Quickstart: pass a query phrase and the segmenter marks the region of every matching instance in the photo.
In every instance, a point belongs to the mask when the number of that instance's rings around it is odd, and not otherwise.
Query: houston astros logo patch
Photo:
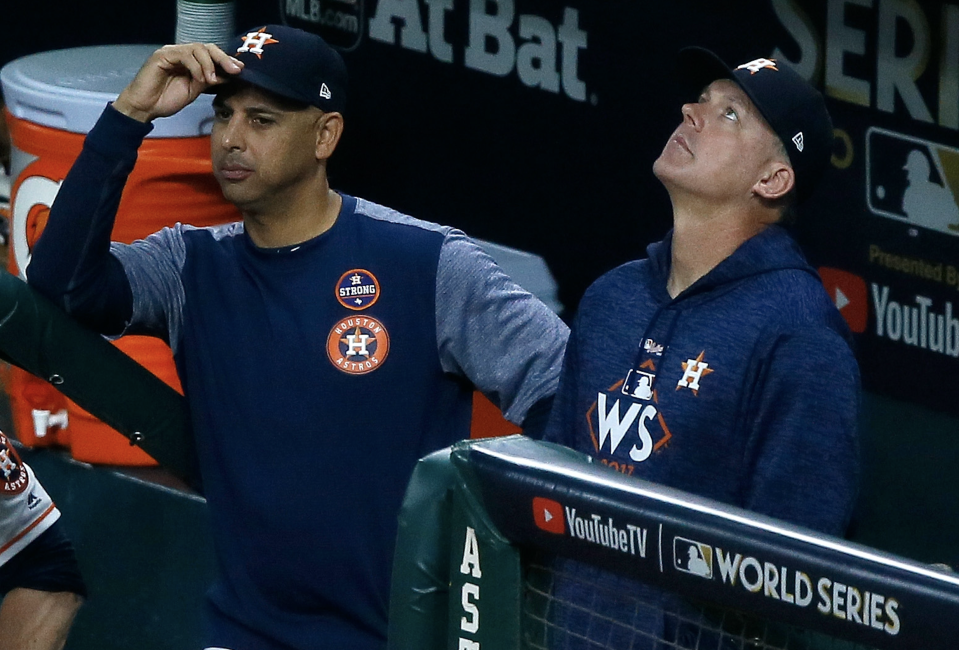
[[[388,332],[381,322],[373,318],[357,316],[343,319],[335,325],[328,336],[327,347],[328,359],[340,370],[346,373],[356,375],[366,374],[380,367],[387,357],[390,345]]]
[[[363,269],[353,269],[343,274],[337,283],[335,290],[337,299],[342,306],[352,310],[361,310],[370,307],[378,300],[380,293],[380,287],[378,281],[372,273]]]
[[[23,492],[28,484],[29,478],[26,468],[20,459],[16,451],[4,434],[0,433],[0,495],[14,495]]]

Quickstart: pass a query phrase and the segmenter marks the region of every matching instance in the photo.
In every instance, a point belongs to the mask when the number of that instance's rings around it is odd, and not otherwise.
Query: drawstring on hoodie
[[[666,331],[664,338],[659,341],[652,339],[650,335],[654,330],[663,313],[668,310],[668,305],[664,305],[654,313],[640,340],[637,355],[632,369],[638,371],[647,360],[657,356],[659,361],[655,363],[654,383],[664,363],[669,346],[680,316],[679,311],[673,310],[674,315]],[[660,352],[648,350],[646,344],[647,340],[662,347]]]

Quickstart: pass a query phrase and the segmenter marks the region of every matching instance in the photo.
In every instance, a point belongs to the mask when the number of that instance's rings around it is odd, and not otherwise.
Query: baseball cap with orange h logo
[[[678,64],[680,74],[687,86],[689,93],[695,97],[712,82],[719,79],[730,79],[741,87],[784,145],[796,178],[795,189],[798,204],[810,196],[827,168],[831,156],[833,143],[833,126],[822,95],[787,64],[771,59],[759,58],[732,69],[713,52],[699,47],[688,47],[680,51]]]
[[[346,105],[347,71],[341,56],[319,36],[299,29],[281,25],[266,25],[241,33],[231,41],[225,51],[244,63],[244,68],[234,78],[286,98],[312,105],[326,112],[343,112]],[[223,86],[213,86],[207,92],[218,93]]]

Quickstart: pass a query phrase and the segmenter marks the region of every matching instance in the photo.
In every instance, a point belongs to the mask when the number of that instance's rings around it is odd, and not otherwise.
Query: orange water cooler
[[[13,146],[9,271],[24,277],[34,242],[42,231],[59,187],[80,151],[85,134],[91,129],[106,104],[120,93],[155,47],[138,45],[83,47],[41,53],[15,60],[0,70]],[[240,219],[234,207],[224,200],[211,173],[208,132],[212,121],[211,98],[205,95],[175,116],[154,121],[156,126],[139,150],[138,160],[123,194],[112,237],[116,241],[131,242],[177,221],[203,226]],[[124,465],[151,465],[152,459],[118,433],[75,405],[44,381],[14,368],[7,384],[16,434],[25,445],[36,446],[56,444],[70,447],[73,457],[84,462]],[[170,385],[180,391],[170,349],[160,339],[130,335],[115,344]]]

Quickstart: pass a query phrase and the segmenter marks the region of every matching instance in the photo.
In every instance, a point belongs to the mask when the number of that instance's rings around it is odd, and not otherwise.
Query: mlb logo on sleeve
[[[563,508],[561,504],[553,500],[541,497],[534,497],[532,501],[534,520],[537,527],[547,532],[561,535],[565,533],[565,525],[564,521]]]

